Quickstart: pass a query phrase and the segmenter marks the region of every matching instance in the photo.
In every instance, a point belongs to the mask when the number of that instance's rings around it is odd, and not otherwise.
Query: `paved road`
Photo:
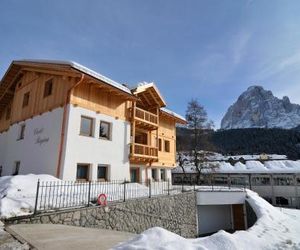
[[[17,225],[12,225],[7,227],[6,230],[22,242],[26,241],[35,248],[39,250],[58,250],[62,249],[66,250],[70,249],[75,250],[80,249],[86,249],[93,250],[91,249],[104,250],[109,249],[120,243],[128,240],[135,236],[134,234],[116,231],[109,230],[78,227],[54,224],[19,224]]]

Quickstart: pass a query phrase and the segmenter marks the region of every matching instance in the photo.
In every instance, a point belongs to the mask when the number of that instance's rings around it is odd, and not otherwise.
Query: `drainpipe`
[[[67,113],[67,106],[70,100],[71,92],[72,94],[73,89],[83,82],[85,74],[81,74],[81,77],[79,81],[73,86],[68,90],[64,105],[63,118],[62,122],[61,133],[59,149],[59,154],[57,168],[56,173],[56,177],[59,178],[61,173],[61,165],[63,148],[64,144],[65,132],[66,123]]]

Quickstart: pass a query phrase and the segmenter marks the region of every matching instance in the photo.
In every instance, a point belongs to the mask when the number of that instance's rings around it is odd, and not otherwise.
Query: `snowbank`
[[[47,175],[36,175],[30,174],[28,175],[6,176],[0,178],[0,217],[10,217],[20,215],[24,215],[33,212],[35,202],[36,190],[38,180],[43,181],[61,181],[53,176]]]
[[[158,227],[152,228],[146,231],[129,241],[116,246],[114,249],[167,249],[177,250],[188,249],[226,249],[230,250],[249,249],[300,249],[300,211],[285,209],[281,211],[271,205],[252,191],[247,190],[247,199],[254,210],[258,218],[257,222],[250,228],[246,231],[238,231],[232,234],[226,232],[222,230],[212,236],[195,239],[186,239],[180,236]]]

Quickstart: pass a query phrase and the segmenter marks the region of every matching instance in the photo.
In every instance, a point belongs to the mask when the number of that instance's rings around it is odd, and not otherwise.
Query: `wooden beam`
[[[30,72],[37,72],[46,74],[55,75],[69,76],[74,77],[78,77],[81,75],[72,72],[57,70],[51,70],[36,68],[25,67],[25,68],[22,69],[22,70]]]

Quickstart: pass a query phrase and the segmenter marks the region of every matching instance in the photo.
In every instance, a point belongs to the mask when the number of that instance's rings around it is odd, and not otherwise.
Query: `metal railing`
[[[100,194],[105,194],[108,202],[124,202],[128,200],[140,198],[150,198],[154,196],[175,194],[184,191],[179,187],[172,187],[170,181],[154,182],[150,180],[144,183],[133,183],[126,181],[111,181],[107,182],[93,181],[84,182],[72,181],[52,181],[44,182],[38,181],[37,186],[35,202],[34,213],[57,210],[68,208],[92,206],[98,205],[97,200]]]
[[[157,158],[158,156],[158,148],[156,147],[152,147],[147,145],[135,143],[132,143],[131,146],[131,152],[132,156],[138,156],[152,158]]]

